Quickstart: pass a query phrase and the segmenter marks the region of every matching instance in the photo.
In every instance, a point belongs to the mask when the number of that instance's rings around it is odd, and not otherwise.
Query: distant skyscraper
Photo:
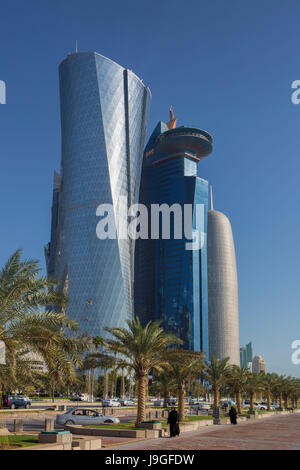
[[[252,371],[252,361],[253,355],[252,348],[252,344],[250,341],[245,347],[241,347],[240,350],[240,366],[248,369]]]
[[[266,373],[266,363],[264,359],[259,355],[257,355],[253,358],[252,365],[252,372],[257,374],[261,372],[262,371]]]
[[[112,239],[99,240],[96,235],[96,226],[100,219],[96,215],[96,207],[104,203],[113,203],[115,214],[122,198],[126,199],[127,206],[138,202],[141,168],[151,92],[133,72],[94,52],[70,53],[59,67],[60,84],[62,147],[61,174],[55,174],[53,195],[51,241],[46,250],[48,275],[58,278],[60,288],[68,293],[69,301],[67,314],[80,323],[81,330],[92,335],[105,335],[104,328],[108,326],[115,327],[123,326],[125,319],[131,317],[133,310],[133,271],[134,240]],[[122,224],[128,223],[125,209]]]
[[[139,316],[144,324],[151,320],[162,320],[162,324],[166,331],[174,333],[184,341],[184,347],[191,350],[203,350],[208,358],[208,316],[207,293],[207,257],[206,234],[208,202],[208,182],[197,176],[197,163],[212,151],[212,138],[206,131],[184,126],[176,128],[176,120],[172,113],[168,125],[162,122],[158,124],[153,132],[145,149],[140,194],[140,202],[147,206],[149,212],[151,204],[165,204],[169,207],[178,203],[182,209],[184,204],[190,204],[193,210],[194,218],[196,204],[202,205],[204,215],[202,227],[197,227],[194,219],[192,229],[200,229],[203,233],[203,245],[201,250],[186,250],[187,238],[175,239],[174,234],[174,225],[171,217],[171,239],[163,239],[161,230],[158,239],[138,239],[136,243],[135,276],[135,315]],[[152,222],[149,217],[149,233]]]
[[[238,284],[234,243],[231,226],[229,219],[222,213],[213,209],[212,192],[211,193],[211,207],[208,213],[207,242],[208,262],[208,306],[209,328],[209,343],[210,357],[221,358],[229,357],[231,364],[240,365],[239,326],[238,297]]]

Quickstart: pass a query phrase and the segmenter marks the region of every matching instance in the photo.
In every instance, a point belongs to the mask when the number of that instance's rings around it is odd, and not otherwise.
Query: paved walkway
[[[243,422],[236,425],[228,425],[212,426],[208,428],[204,428],[196,432],[190,432],[181,434],[181,436],[174,438],[164,438],[148,440],[110,447],[110,450],[114,449],[127,450],[234,450],[300,450],[300,413],[254,420],[249,422]]]

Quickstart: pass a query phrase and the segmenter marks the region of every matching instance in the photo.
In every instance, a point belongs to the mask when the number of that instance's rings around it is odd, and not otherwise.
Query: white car
[[[255,407],[259,410],[267,410],[267,406],[263,404],[259,404]]]
[[[128,399],[120,399],[119,402],[121,405],[122,406],[134,406],[135,404],[132,400]]]
[[[74,409],[70,410],[63,414],[58,414],[56,417],[56,424],[63,426],[67,424],[72,425],[72,424],[79,425],[85,425],[111,423],[118,423],[121,421],[117,418],[112,416],[107,416],[102,414],[95,410],[79,408]]]
[[[121,405],[121,403],[120,402],[116,400],[111,399],[109,400],[103,400],[102,402],[102,406],[105,407],[120,407]]]
[[[85,393],[81,393],[83,394],[75,395],[71,398],[71,401],[88,401],[89,397],[89,395]]]
[[[191,405],[191,408],[194,410],[204,410],[209,411],[211,409],[211,405],[207,403],[203,403],[199,402],[201,403],[195,403]]]

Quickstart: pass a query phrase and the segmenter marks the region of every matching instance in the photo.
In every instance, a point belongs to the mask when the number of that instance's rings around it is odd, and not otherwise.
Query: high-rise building
[[[252,343],[250,342],[244,347],[240,347],[240,365],[241,367],[249,369],[251,372],[252,370],[252,360],[253,356],[252,347]]]
[[[56,277],[59,282],[59,288],[67,292],[69,299],[67,314],[80,323],[81,331],[93,335],[105,335],[104,328],[108,326],[118,327],[124,325],[124,321],[132,315],[133,307],[134,241],[130,239],[97,239],[96,228],[99,218],[96,214],[97,207],[104,203],[113,204],[115,214],[119,213],[120,200],[128,207],[138,201],[142,160],[151,94],[149,90],[133,72],[94,52],[70,53],[59,67],[61,113],[62,153],[60,174],[55,174],[53,194],[51,240],[46,249],[48,275]],[[127,223],[127,214],[125,209],[118,229]]]
[[[257,374],[261,372],[261,371],[265,373],[266,373],[266,363],[264,359],[260,355],[256,355],[253,359],[252,364],[252,372]]]
[[[174,333],[183,340],[185,349],[204,351],[208,359],[208,321],[207,286],[207,257],[206,234],[208,203],[208,182],[197,176],[197,163],[212,151],[212,137],[205,131],[196,128],[183,126],[176,128],[176,120],[171,112],[169,124],[159,122],[152,134],[145,149],[143,164],[140,195],[140,203],[147,207],[150,215],[152,205],[167,205],[170,209],[173,204],[180,205],[183,214],[185,204],[189,204],[193,214],[193,231],[202,232],[202,249],[188,250],[186,244],[188,240],[184,235],[180,238],[175,237],[174,219],[170,216],[170,239],[164,239],[161,228],[157,240],[150,235],[153,222],[149,214],[149,238],[136,240],[135,279],[135,313],[145,325],[148,321],[161,320],[165,330]],[[198,225],[195,215],[197,204],[203,208],[203,222]]]
[[[240,361],[239,330],[238,293],[238,283],[235,252],[234,244],[231,226],[229,219],[221,212],[214,210],[211,191],[211,207],[208,213],[207,242],[208,262],[208,306],[209,328],[209,341],[210,357],[221,358],[229,357],[229,363],[239,365]]]

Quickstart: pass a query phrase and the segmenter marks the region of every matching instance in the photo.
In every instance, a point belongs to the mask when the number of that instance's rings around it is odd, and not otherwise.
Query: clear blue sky
[[[300,78],[299,45],[299,25],[300,5],[298,0],[226,0],[149,1],[141,0],[114,1],[88,0],[12,1],[1,4],[0,53],[0,79],[7,83],[7,105],[0,105],[1,200],[0,264],[4,263],[16,248],[23,247],[25,256],[39,258],[44,266],[43,245],[49,241],[53,170],[60,167],[60,129],[58,83],[58,65],[75,47],[75,39],[79,40],[79,49],[96,51],[133,70],[152,89],[152,100],[149,133],[159,119],[168,120],[168,107],[172,104],[179,125],[194,125],[207,130],[214,136],[214,152],[199,165],[199,175],[213,183],[215,207],[229,216],[234,232],[238,263],[240,308],[240,333],[241,345],[252,339],[255,353],[261,353],[266,360],[268,370],[300,376],[300,365],[291,365],[291,341],[300,338],[300,231],[299,212],[300,190],[299,180],[300,170],[300,106],[291,104],[291,82]]]

